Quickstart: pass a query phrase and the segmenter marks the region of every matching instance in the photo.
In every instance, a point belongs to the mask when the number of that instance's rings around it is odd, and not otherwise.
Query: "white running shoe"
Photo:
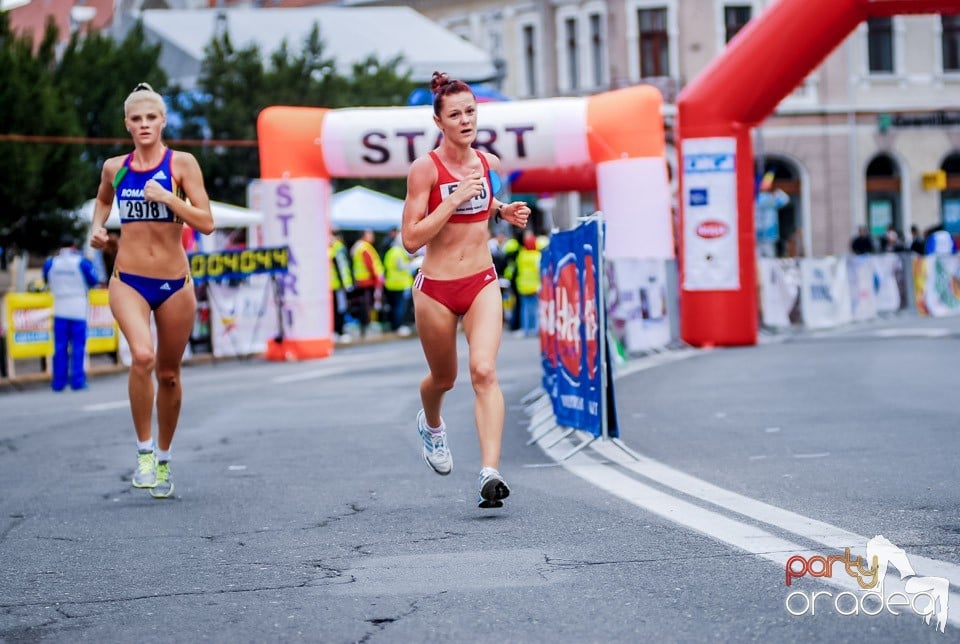
[[[503,506],[503,500],[509,496],[510,492],[509,488],[500,473],[495,468],[485,467],[481,471],[479,477],[479,492],[478,507],[486,509],[493,508],[499,508]]]
[[[437,473],[441,475],[449,475],[453,466],[452,455],[446,443],[445,427],[442,423],[440,432],[435,433],[428,429],[424,412],[421,408],[417,415],[417,421],[418,431],[423,441],[423,448],[422,452],[424,461]]]

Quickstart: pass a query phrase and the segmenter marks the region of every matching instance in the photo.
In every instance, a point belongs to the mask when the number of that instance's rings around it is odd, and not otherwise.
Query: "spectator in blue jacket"
[[[64,239],[60,251],[53,257],[47,259],[43,268],[43,276],[54,299],[54,346],[52,390],[60,392],[69,384],[74,391],[86,388],[86,377],[84,364],[87,327],[88,291],[99,282],[93,263],[79,252],[72,239]]]

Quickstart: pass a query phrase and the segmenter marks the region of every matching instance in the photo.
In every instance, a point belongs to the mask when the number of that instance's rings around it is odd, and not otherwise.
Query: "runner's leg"
[[[431,427],[439,427],[441,423],[441,408],[443,398],[446,392],[453,388],[457,374],[456,334],[458,317],[442,304],[416,289],[413,294],[417,330],[429,369],[428,373],[421,383],[420,392],[427,423]]]
[[[128,392],[133,421],[138,440],[142,442],[150,441],[152,433],[151,423],[154,394],[152,375],[155,362],[154,347],[150,329],[150,307],[137,291],[117,278],[112,278],[109,283],[109,299],[111,311],[118,324],[130,348],[132,362],[128,379]]]
[[[193,284],[189,282],[159,307],[155,313],[158,338],[156,368],[157,387],[158,449],[162,451],[169,450],[175,433],[181,407],[182,389],[180,373],[183,354],[193,327],[196,309],[196,301]]]
[[[498,468],[501,449],[504,418],[504,401],[496,373],[496,363],[502,335],[502,298],[496,282],[492,282],[478,293],[464,319],[464,327],[469,347],[470,375],[475,394],[475,417],[480,445],[482,467]]]

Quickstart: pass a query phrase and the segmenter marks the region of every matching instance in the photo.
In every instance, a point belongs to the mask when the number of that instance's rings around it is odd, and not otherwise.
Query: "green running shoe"
[[[138,488],[154,488],[157,483],[157,463],[155,453],[152,450],[148,451],[138,451],[137,466],[132,477],[132,486]]]
[[[155,498],[170,498],[173,494],[174,486],[170,478],[170,467],[169,462],[164,461],[158,463],[157,469],[156,484],[150,491],[151,495]]]

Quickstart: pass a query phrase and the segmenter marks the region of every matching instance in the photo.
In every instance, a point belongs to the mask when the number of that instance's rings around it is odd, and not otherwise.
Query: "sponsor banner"
[[[4,296],[6,316],[5,326],[6,332],[7,355],[9,359],[25,359],[51,356],[53,352],[53,296],[48,293],[9,293]]]
[[[541,304],[548,325],[541,335],[544,371],[554,371],[543,380],[552,387],[548,390],[558,424],[586,431],[598,436],[602,434],[601,405],[602,385],[600,355],[601,328],[599,323],[600,287],[597,266],[600,255],[598,247],[600,223],[596,220],[579,225],[575,230],[554,233],[543,255],[550,258],[541,260],[541,269],[548,272],[552,265],[553,277],[543,286],[552,285],[553,295],[541,296]],[[618,435],[613,404],[608,404],[608,435],[614,437]],[[608,382],[607,399],[612,402],[612,382]]]
[[[904,293],[905,288],[903,258],[895,253],[887,253],[873,256],[874,264],[874,275],[876,282],[876,301],[877,311],[883,313],[895,312],[901,309],[905,300]]]
[[[603,215],[606,226],[604,253],[605,259],[636,258],[668,259],[674,256],[674,237],[671,204],[670,185],[665,164],[662,157],[621,159],[597,164],[598,198],[603,207]]]
[[[288,272],[290,263],[290,252],[287,246],[216,251],[205,253],[193,253],[188,255],[192,279],[198,283],[208,280],[242,280],[256,274],[284,274]]]
[[[758,274],[760,285],[760,301],[761,321],[764,326],[770,328],[786,328],[799,319],[800,289],[800,270],[798,261],[794,258],[773,259],[760,257],[758,261]]]
[[[917,309],[921,315],[939,317],[957,315],[960,311],[960,255],[928,255],[913,259],[915,294]]]
[[[412,162],[437,147],[441,135],[435,125],[432,107],[332,109],[325,115],[322,126],[323,158],[332,177],[405,177]],[[552,98],[502,104],[486,103],[480,112],[475,146],[500,157],[503,169],[545,168],[589,162],[586,125],[586,98]]]
[[[547,247],[541,254],[541,287],[538,297],[538,318],[542,369],[543,373],[542,386],[546,392],[553,392],[557,373],[558,361],[556,338],[556,307],[554,283],[554,255]]]
[[[615,339],[630,353],[639,352],[668,345],[671,339],[671,328],[667,302],[667,285],[666,264],[665,260],[647,259],[607,259],[604,265],[606,270],[608,325]]]
[[[207,286],[210,306],[210,324],[213,355],[217,357],[245,356],[263,353],[266,349],[266,342],[270,336],[271,325],[266,324],[264,320],[272,294],[271,282],[267,275],[257,275],[235,285],[212,283]]]
[[[803,324],[809,328],[827,328],[849,323],[852,317],[850,289],[847,273],[847,258],[830,256],[822,258],[801,258],[800,263],[801,287],[800,295]]]
[[[733,137],[690,138],[684,141],[682,162],[684,211],[683,224],[684,264],[683,273],[683,288],[692,291],[736,290],[740,288],[739,269],[738,218],[736,180],[736,141]]]
[[[87,315],[87,329],[86,354],[112,353],[117,351],[119,344],[119,328],[112,314],[109,304],[109,293],[107,289],[90,289],[88,296],[89,303]]]
[[[875,275],[875,266],[874,257],[870,255],[852,255],[847,257],[847,274],[849,281],[849,289],[851,300],[851,316],[853,321],[863,321],[877,318],[877,310],[876,291],[878,284],[878,280]]]

